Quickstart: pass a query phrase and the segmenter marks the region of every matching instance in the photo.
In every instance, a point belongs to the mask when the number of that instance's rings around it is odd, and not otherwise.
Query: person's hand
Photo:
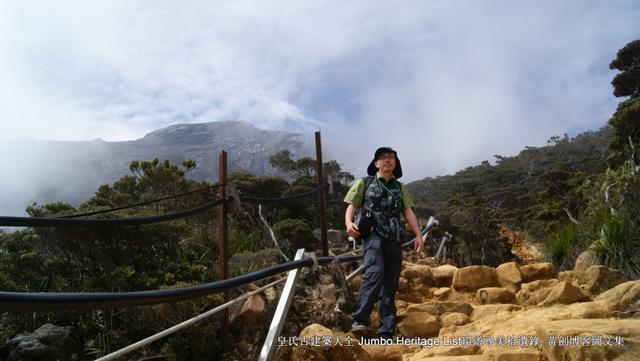
[[[417,236],[415,241],[414,244],[414,250],[415,250],[417,254],[421,254],[423,250],[424,246],[424,241],[422,237],[421,236]]]
[[[346,226],[348,235],[356,239],[359,238],[360,238],[361,234],[359,232],[358,228],[356,224],[352,222],[351,222]]]

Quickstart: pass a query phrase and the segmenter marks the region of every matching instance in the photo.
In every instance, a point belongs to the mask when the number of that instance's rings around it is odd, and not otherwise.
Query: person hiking
[[[374,303],[378,301],[378,316],[380,324],[376,334],[381,338],[392,339],[395,332],[396,318],[395,296],[398,286],[402,263],[402,244],[405,234],[404,226],[400,221],[400,214],[402,214],[416,237],[414,248],[419,255],[423,249],[423,241],[416,216],[413,211],[414,201],[401,183],[396,180],[402,176],[401,164],[396,151],[388,147],[381,147],[375,151],[374,157],[367,169],[368,177],[357,180],[351,187],[343,201],[348,204],[345,214],[345,223],[347,232],[352,238],[363,238],[364,258],[364,274],[360,287],[353,316],[352,332],[360,333],[366,330]]]

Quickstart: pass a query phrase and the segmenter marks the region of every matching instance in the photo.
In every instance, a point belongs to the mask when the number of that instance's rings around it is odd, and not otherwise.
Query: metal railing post
[[[319,216],[322,252],[322,256],[328,256],[327,224],[326,217],[326,208],[324,183],[323,172],[323,165],[321,141],[321,136],[319,131],[315,132],[316,154],[316,169],[318,185],[320,187],[319,196]]]
[[[259,358],[260,361],[267,361],[272,359],[277,345],[276,340],[280,334],[284,325],[289,308],[293,299],[298,278],[300,273],[300,269],[296,269],[289,271],[288,276],[277,306],[266,338],[261,351]],[[298,249],[296,253],[295,260],[299,260],[303,258],[304,254],[304,249]]]
[[[219,273],[220,279],[226,279],[228,276],[228,256],[227,252],[228,248],[228,211],[229,207],[226,198],[227,170],[227,152],[223,150],[219,156],[219,182],[222,186],[220,188],[220,195],[223,200],[219,214],[218,232],[219,234]],[[231,343],[229,331],[229,312],[225,309],[222,313],[220,321],[221,321],[221,332],[224,348],[227,352],[231,347]],[[224,299],[226,302],[226,291],[224,294]]]

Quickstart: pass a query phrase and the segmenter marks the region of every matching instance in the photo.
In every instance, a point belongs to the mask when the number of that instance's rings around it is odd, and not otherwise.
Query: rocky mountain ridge
[[[218,156],[223,149],[228,153],[228,172],[237,171],[249,172],[255,175],[278,175],[277,171],[268,164],[269,157],[282,149],[290,149],[296,157],[309,156],[315,158],[315,142],[313,134],[304,134],[260,129],[245,121],[222,121],[199,124],[178,124],[154,131],[137,140],[109,142],[98,139],[87,141],[51,141],[27,139],[0,144],[0,151],[9,156],[0,161],[0,168],[5,169],[4,190],[0,192],[0,202],[3,215],[20,212],[31,202],[45,203],[55,201],[62,201],[74,204],[87,199],[100,185],[110,183],[129,173],[129,163],[133,160],[167,159],[179,165],[183,160],[194,159],[198,166],[187,176],[193,179],[215,181],[218,177]],[[326,159],[335,159],[336,152],[327,141],[323,152]],[[14,205],[10,212],[7,205]]]

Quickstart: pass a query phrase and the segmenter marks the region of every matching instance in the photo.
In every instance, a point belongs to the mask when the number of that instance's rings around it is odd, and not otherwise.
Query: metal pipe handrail
[[[214,308],[206,312],[167,329],[146,338],[128,346],[100,358],[94,361],[110,361],[136,350],[164,337],[168,336],[180,330],[203,320],[237,303],[263,291],[287,280],[287,278],[283,278],[252,291],[244,294],[232,300]]]
[[[267,335],[259,356],[259,361],[264,361],[271,360],[274,354],[276,345],[276,339],[280,334],[284,325],[287,315],[295,293],[295,290],[300,273],[300,269],[297,269],[289,271],[285,285],[282,292],[277,306]],[[297,250],[295,260],[303,259],[304,254],[304,248]]]
[[[254,272],[232,278],[205,284],[181,288],[159,290],[116,293],[32,293],[0,292],[0,311],[46,311],[72,309],[92,309],[101,308],[106,309],[180,301],[196,298],[220,292],[279,274],[294,269],[307,266],[312,266],[314,262],[313,258],[308,257],[300,260],[289,262]]]

